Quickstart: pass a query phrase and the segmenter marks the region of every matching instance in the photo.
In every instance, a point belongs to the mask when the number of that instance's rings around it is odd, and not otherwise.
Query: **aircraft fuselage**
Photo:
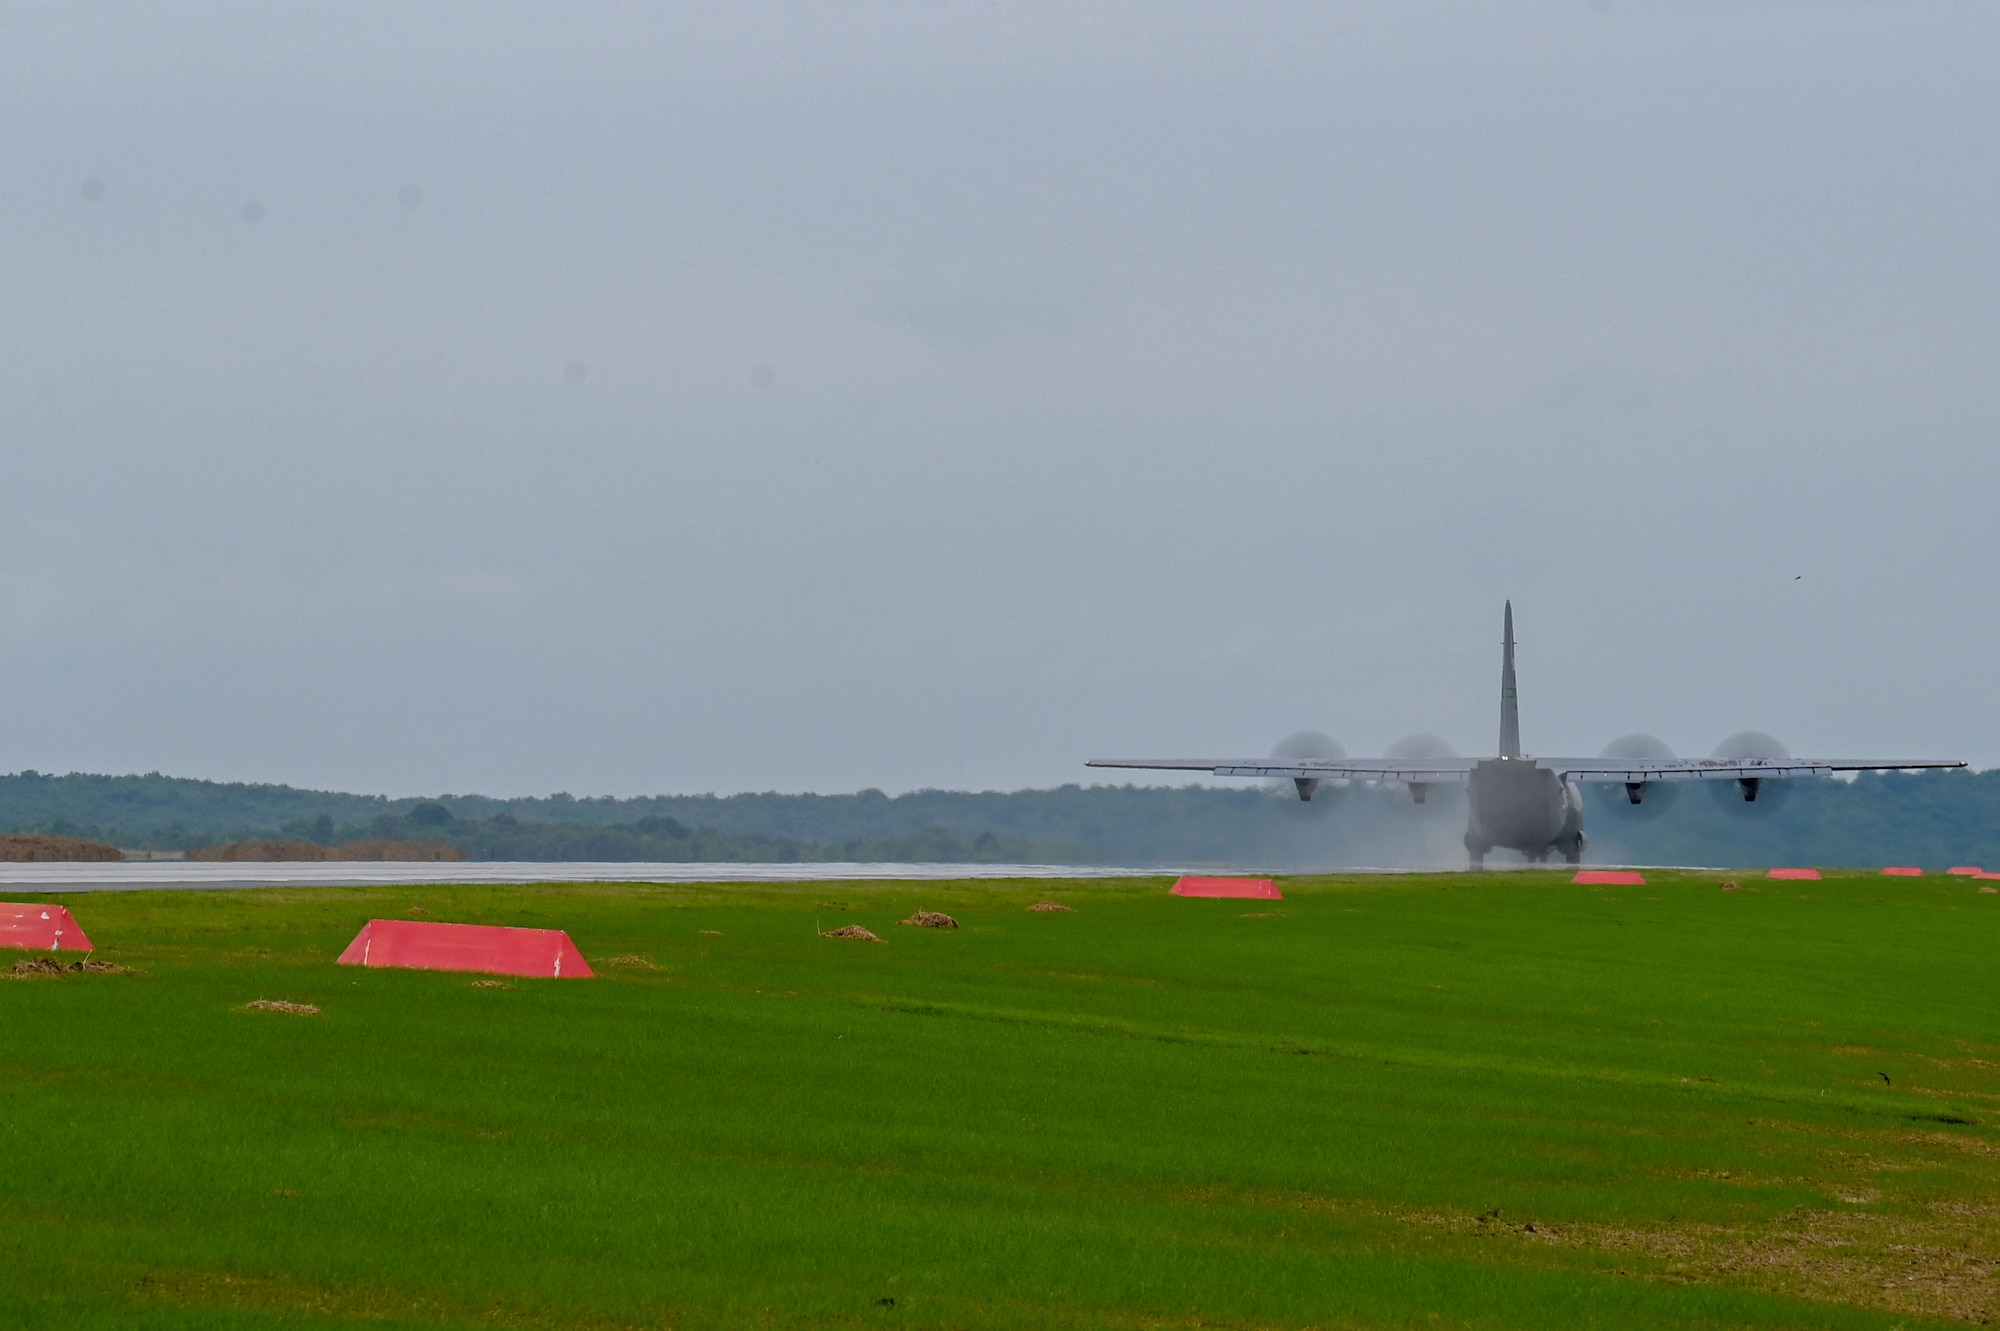
[[[1478,761],[1468,776],[1469,818],[1464,844],[1476,862],[1493,848],[1509,848],[1539,862],[1555,850],[1573,863],[1579,858],[1584,844],[1582,803],[1579,791],[1557,773],[1523,758],[1501,757]]]

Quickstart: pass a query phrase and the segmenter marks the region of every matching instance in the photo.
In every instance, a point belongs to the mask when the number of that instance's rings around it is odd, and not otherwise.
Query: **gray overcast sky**
[[[1290,730],[1321,728],[1363,754],[1420,729],[1491,751],[1502,598],[1520,614],[1524,740],[1532,752],[1589,752],[1635,728],[1696,754],[1744,726],[1774,731],[1798,753],[2000,758],[1994,570],[2000,549],[2000,5],[1968,2],[1181,5],[371,4],[0,5],[0,373],[7,519],[0,527],[0,769],[143,771],[393,792],[617,793],[1056,784],[1095,755],[1259,754]]]

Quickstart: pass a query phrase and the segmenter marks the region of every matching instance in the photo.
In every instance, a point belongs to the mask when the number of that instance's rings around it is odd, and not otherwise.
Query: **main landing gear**
[[[1585,834],[1579,829],[1573,836],[1559,840],[1554,847],[1561,852],[1565,861],[1571,865],[1579,865],[1587,840]]]
[[[1522,852],[1529,862],[1539,864],[1548,862],[1551,852],[1559,852],[1565,862],[1571,865],[1579,865],[1587,840],[1583,832],[1579,830],[1571,836],[1562,838],[1546,846]],[[1474,868],[1483,868],[1485,856],[1494,849],[1493,844],[1479,839],[1468,831],[1463,841]]]

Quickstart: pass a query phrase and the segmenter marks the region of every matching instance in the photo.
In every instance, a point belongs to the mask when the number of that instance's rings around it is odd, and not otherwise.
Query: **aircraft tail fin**
[[[1504,626],[1504,639],[1501,690],[1501,721],[1499,745],[1499,757],[1516,758],[1521,756],[1515,662],[1515,645],[1511,599],[1506,604]]]

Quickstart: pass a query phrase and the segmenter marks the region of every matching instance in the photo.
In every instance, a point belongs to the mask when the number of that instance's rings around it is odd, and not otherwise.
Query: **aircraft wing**
[[[1829,776],[1837,772],[1966,767],[1966,762],[1955,760],[1820,759],[1762,759],[1728,758],[1664,760],[1657,761],[1615,758],[1536,758],[1537,765],[1561,772],[1568,779],[1585,782],[1613,782],[1634,784],[1658,781],[1731,779],[1742,780]]]
[[[1282,758],[1244,759],[1105,759],[1089,761],[1086,766],[1203,772],[1221,776],[1332,780],[1351,779],[1401,782],[1426,785],[1463,784],[1478,759],[1454,758],[1409,759],[1304,759]]]
[[[1633,784],[1659,781],[1775,779],[1826,776],[1845,771],[1898,770],[1966,767],[1960,760],[1818,759],[1713,759],[1641,760],[1626,758],[1540,758],[1528,760],[1574,781]],[[1085,764],[1092,767],[1205,772],[1216,776],[1388,781],[1427,785],[1464,784],[1480,760],[1468,757],[1412,759],[1213,759],[1097,759]]]

